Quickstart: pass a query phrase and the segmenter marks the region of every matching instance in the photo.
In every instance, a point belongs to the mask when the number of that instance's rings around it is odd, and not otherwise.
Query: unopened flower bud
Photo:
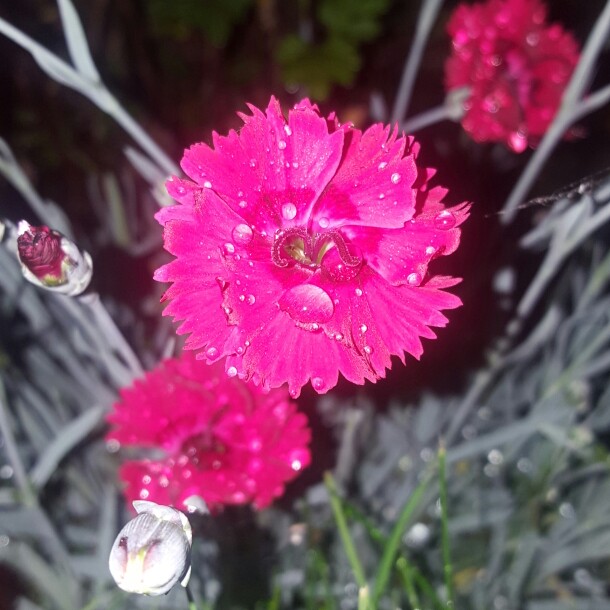
[[[25,221],[21,221],[18,226],[17,250],[23,274],[26,279],[37,286],[72,296],[82,293],[89,284],[92,274],[92,261],[88,253],[78,249],[76,245],[60,233],[45,226],[34,227]]]
[[[154,596],[168,593],[176,583],[186,586],[190,577],[190,564],[192,533],[188,518],[176,509],[147,501],[134,501],[133,505],[138,514],[135,518],[128,522],[118,535],[111,550],[109,560],[109,569],[115,581],[120,588],[128,592]]]

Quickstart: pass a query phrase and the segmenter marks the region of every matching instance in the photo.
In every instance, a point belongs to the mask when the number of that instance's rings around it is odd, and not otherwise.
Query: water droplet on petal
[[[235,377],[237,374],[237,368],[233,366],[232,366],[227,369],[226,373],[228,377]]]
[[[302,463],[300,460],[296,459],[293,459],[291,463],[291,468],[295,471],[300,471],[302,468]]]
[[[287,125],[284,125],[284,131],[288,137],[292,135],[292,131],[289,125],[285,124]]]
[[[226,254],[232,254],[235,252],[235,248],[233,244],[229,242],[226,242],[223,247]]]
[[[286,142],[283,140],[279,140],[278,144],[278,148],[281,150],[284,150],[286,147]]]
[[[239,224],[233,229],[232,234],[233,239],[235,243],[244,245],[249,243],[253,238],[253,231],[248,225],[244,224]]]
[[[338,341],[342,341],[344,337],[342,333],[336,333],[334,337],[334,339]]]
[[[297,162],[293,162],[292,165],[293,168],[297,169],[299,167],[299,163]]]
[[[399,183],[401,179],[401,175],[398,173],[393,173],[391,176],[391,181],[394,185],[395,184]]]
[[[181,186],[180,185],[177,189],[177,192],[182,195],[186,193],[186,191],[185,187]]]
[[[328,228],[328,227],[330,223],[328,218],[324,217],[323,217],[318,220],[318,222],[319,226],[324,229]]]
[[[355,291],[356,296],[358,296],[358,297],[362,296],[363,292],[360,288],[356,288]]]
[[[367,355],[371,355],[373,352],[374,351],[372,347],[367,345],[366,344],[363,348],[363,350]]]
[[[256,159],[252,158],[249,163],[250,167],[254,168],[255,167],[257,166],[257,162]]]
[[[238,205],[239,205],[240,209],[241,207],[242,209],[247,207],[247,202],[244,200],[240,200]]]
[[[212,185],[210,181],[205,181],[203,184],[204,188],[212,189]]]
[[[250,294],[249,294],[246,299],[246,300],[249,305],[253,305],[255,303],[256,299],[254,295]]]
[[[208,359],[212,360],[217,358],[219,353],[217,348],[216,348],[212,346],[208,348],[205,354]]]
[[[422,279],[419,273],[413,272],[414,273],[410,273],[407,277],[407,283],[412,286],[418,286],[421,282]]]
[[[363,333],[367,332],[368,328],[366,324],[362,324],[360,327],[360,332]]]
[[[425,250],[426,255],[431,256],[435,254],[436,250],[437,249],[433,246],[427,246]]]
[[[444,210],[435,217],[434,222],[436,228],[443,230],[447,230],[451,229],[455,226],[456,222],[456,218],[452,213],[447,210]]]
[[[303,284],[294,287],[284,293],[279,302],[279,306],[281,310],[286,312],[294,321],[304,324],[320,324],[329,321],[334,313],[334,306],[331,298],[328,293],[321,288],[311,284]]]
[[[295,218],[297,211],[296,206],[292,203],[288,202],[288,203],[283,204],[281,209],[282,217],[287,220],[291,220]]]
[[[320,390],[324,387],[324,380],[320,377],[313,377],[311,380],[312,386],[315,390],[319,391]]]
[[[387,162],[381,162],[378,166],[378,170],[380,171],[386,168],[388,164]]]

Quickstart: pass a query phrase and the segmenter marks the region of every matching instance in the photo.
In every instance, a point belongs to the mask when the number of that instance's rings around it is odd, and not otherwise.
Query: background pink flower
[[[421,337],[435,338],[429,326],[444,326],[448,320],[439,311],[460,306],[460,299],[442,290],[459,282],[453,278],[428,275],[428,264],[436,257],[454,252],[460,240],[459,226],[468,215],[465,203],[448,211],[441,202],[446,191],[438,187],[429,189],[428,182],[434,171],[416,168],[417,144],[378,123],[364,132],[338,123],[334,116],[321,117],[316,106],[306,100],[295,106],[286,121],[276,99],[272,98],[265,113],[251,106],[252,116],[241,115],[245,126],[225,137],[213,133],[214,148],[198,143],[186,151],[181,166],[192,180],[172,179],[167,184],[168,191],[180,204],[160,210],[156,217],[164,227],[165,248],[177,258],[155,272],[155,279],[173,283],[164,296],[170,301],[164,313],[182,321],[178,333],[191,333],[185,345],[210,363],[226,356],[226,372],[273,388],[288,383],[292,397],[310,380],[315,391],[325,392],[337,383],[339,371],[350,381],[359,384],[384,376],[393,355],[422,355]]]
[[[447,29],[452,41],[452,53],[445,65],[445,83],[448,91],[465,86],[471,89],[462,123],[465,130],[477,141],[504,141],[514,152],[522,152],[530,144],[536,144],[544,134],[559,107],[564,90],[579,59],[579,47],[573,36],[558,24],[546,25],[546,6],[538,0],[491,0],[485,3],[459,5],[450,19]]]
[[[149,449],[156,454],[154,458],[136,461],[125,461],[120,470],[120,477],[127,485],[125,493],[128,500],[143,499],[184,509],[184,500],[193,495],[201,496],[211,509],[230,504],[253,503],[258,509],[266,506],[283,493],[285,483],[293,478],[310,463],[309,443],[310,434],[305,417],[288,398],[287,392],[280,389],[266,393],[237,379],[227,378],[220,364],[209,366],[189,352],[184,352],[179,358],[166,360],[132,386],[121,391],[121,398],[107,419],[113,426],[106,439],[123,445]]]

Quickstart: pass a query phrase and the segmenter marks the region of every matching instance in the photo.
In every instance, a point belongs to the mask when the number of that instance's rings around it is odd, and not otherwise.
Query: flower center
[[[335,280],[343,280],[350,279],[358,273],[363,261],[362,257],[353,244],[347,243],[339,231],[333,230],[322,233],[310,234],[302,227],[295,227],[277,232],[272,249],[272,260],[277,267],[286,267],[290,265],[297,265],[313,271],[321,267]]]

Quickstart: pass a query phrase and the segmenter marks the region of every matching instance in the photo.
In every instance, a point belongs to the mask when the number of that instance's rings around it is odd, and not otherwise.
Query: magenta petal
[[[332,228],[344,225],[362,225],[375,227],[398,228],[411,218],[415,209],[414,195],[412,189],[417,173],[413,156],[404,156],[406,141],[404,137],[396,138],[396,133],[390,133],[389,127],[384,128],[381,124],[376,124],[363,133],[357,130],[350,131],[343,160],[336,174],[328,188],[315,206],[313,217],[321,226]]]
[[[341,158],[343,143],[343,131],[329,133],[326,121],[311,108],[304,106],[290,112],[288,122],[284,119],[278,101],[273,97],[265,114],[254,108],[252,116],[242,115],[245,124],[238,133],[232,130],[227,136],[214,135],[214,149],[204,144],[196,144],[186,151],[182,163],[183,170],[201,186],[214,190],[234,211],[242,216],[248,223],[270,232],[282,226],[287,219],[291,225],[306,219],[314,202],[334,175]],[[288,202],[295,206],[294,214],[283,213],[282,206]]]

